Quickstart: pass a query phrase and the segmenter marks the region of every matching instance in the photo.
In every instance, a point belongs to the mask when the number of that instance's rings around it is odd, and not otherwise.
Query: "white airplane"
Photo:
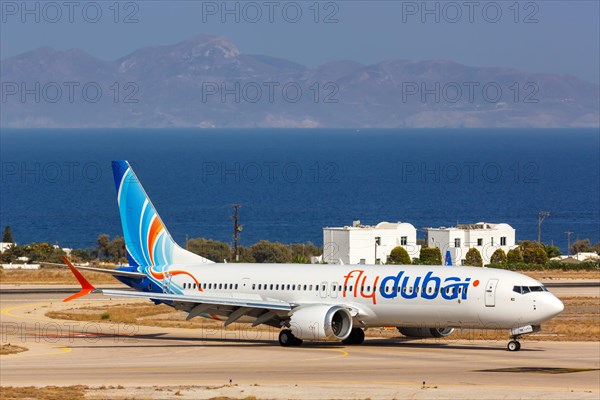
[[[63,258],[82,286],[81,291],[65,300],[71,300],[92,292],[99,292],[105,295],[144,298],[188,312],[187,320],[198,316],[224,321],[225,326],[235,322],[249,323],[255,326],[263,324],[280,328],[279,343],[283,346],[300,345],[303,340],[338,340],[346,344],[362,344],[365,330],[372,327],[396,326],[404,336],[421,338],[446,337],[456,328],[477,329],[507,329],[509,333],[508,351],[520,350],[519,336],[539,330],[541,324],[559,314],[564,308],[563,304],[538,281],[518,273],[492,268],[467,267],[368,265],[236,264],[218,264],[183,249],[173,240],[127,161],[113,161],[113,169],[123,230],[130,266],[112,270],[75,266]],[[77,269],[110,273],[136,291],[96,289]]]

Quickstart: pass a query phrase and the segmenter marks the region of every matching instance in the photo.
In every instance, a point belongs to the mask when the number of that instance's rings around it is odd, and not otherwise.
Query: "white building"
[[[4,242],[0,242],[0,253],[2,253],[7,250],[13,246],[16,246],[16,243]]]
[[[587,261],[599,261],[600,257],[597,253],[589,252],[582,252],[572,255],[563,255],[551,258],[551,260],[560,261],[574,261],[578,262]]]
[[[490,263],[490,258],[495,251],[500,247],[506,254],[510,250],[516,247],[515,242],[515,229],[506,223],[495,224],[481,222],[474,224],[462,224],[455,227],[426,228],[428,246],[440,248],[444,260],[447,251],[450,251],[453,265],[462,265],[464,261],[467,251],[471,248],[476,248],[480,253],[482,257],[484,265]]]
[[[345,264],[369,264],[386,263],[389,255],[393,248],[401,246],[406,250],[411,258],[419,257],[420,247],[416,241],[416,229],[412,224],[400,222],[396,223],[382,222],[374,226],[361,225],[359,221],[354,221],[353,226],[335,227],[329,227],[323,228],[323,240],[324,246],[323,261],[332,264],[337,264],[341,262]]]

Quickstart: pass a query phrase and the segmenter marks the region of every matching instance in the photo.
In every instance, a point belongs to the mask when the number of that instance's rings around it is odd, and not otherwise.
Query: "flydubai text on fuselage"
[[[226,325],[235,322],[247,322],[254,325],[264,324],[283,328],[279,340],[282,345],[300,344],[303,339],[339,339],[350,345],[363,342],[365,327],[396,326],[406,335],[422,337],[445,336],[455,328],[509,329],[512,339],[539,329],[539,325],[563,311],[563,304],[539,282],[529,277],[509,271],[488,268],[425,266],[375,266],[272,264],[218,264],[183,249],[174,242],[127,161],[114,161],[113,166],[118,200],[130,267],[122,268],[112,272],[116,278],[137,290],[135,291],[97,290],[65,259],[82,285],[82,291],[69,300],[96,290],[107,295],[147,298],[188,312],[188,318],[203,317],[224,320]],[[509,344],[509,350],[519,350],[520,344],[513,339]]]

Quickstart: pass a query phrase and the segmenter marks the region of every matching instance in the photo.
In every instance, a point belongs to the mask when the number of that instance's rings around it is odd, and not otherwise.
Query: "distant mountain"
[[[419,61],[391,60],[366,66],[352,61],[334,61],[312,69],[283,59],[260,55],[244,55],[225,37],[200,35],[173,45],[145,47],[115,61],[102,61],[78,49],[64,51],[42,48],[1,61],[0,70],[2,89],[0,123],[1,127],[356,127],[552,127],[600,127],[600,86],[570,76],[524,72],[512,69],[471,67],[444,60]]]

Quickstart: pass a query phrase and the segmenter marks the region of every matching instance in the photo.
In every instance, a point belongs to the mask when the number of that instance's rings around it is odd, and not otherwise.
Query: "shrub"
[[[545,246],[545,251],[547,255],[548,259],[562,255],[562,253],[558,247],[556,246],[552,246],[549,245]]]
[[[420,253],[420,263],[424,265],[442,265],[442,259],[441,252],[439,248],[421,248]]]
[[[251,254],[257,263],[288,263],[292,261],[292,252],[289,247],[278,242],[271,242],[263,240],[251,246]]]
[[[534,264],[543,265],[548,262],[548,257],[545,250],[540,247],[532,248],[534,247],[527,247],[523,252],[523,261],[527,264]]]
[[[508,264],[512,264],[521,263],[523,262],[523,255],[520,248],[516,246],[516,248],[509,250],[507,256],[507,260]]]
[[[465,263],[462,265],[469,266],[477,266],[482,267],[483,263],[481,255],[479,251],[475,248],[470,248],[466,254],[465,259]]]
[[[187,242],[187,249],[192,252],[217,263],[222,263],[225,259],[230,260],[232,253],[232,249],[227,243],[203,238],[195,238],[197,239],[192,239]]]
[[[398,246],[393,249],[392,250],[387,260],[388,264],[397,264],[404,265],[411,264],[411,259],[408,253],[403,247],[399,246]]]
[[[499,248],[492,254],[490,261],[493,264],[497,264],[506,263],[507,261],[507,256],[503,249]]]

